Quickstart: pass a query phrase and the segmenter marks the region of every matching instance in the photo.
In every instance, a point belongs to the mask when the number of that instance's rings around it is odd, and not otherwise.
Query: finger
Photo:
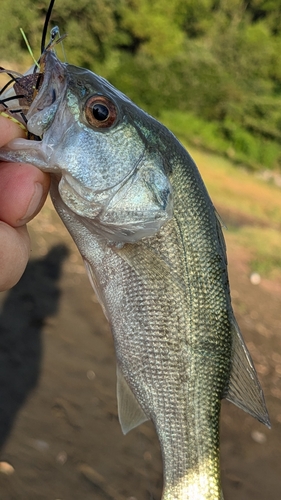
[[[21,137],[25,138],[27,136],[26,135],[25,131],[21,128],[19,124],[15,123],[11,118],[4,117],[0,115],[0,148],[8,142],[16,138],[20,138]]]
[[[0,222],[0,291],[7,290],[16,284],[20,278],[27,264],[30,252],[30,242],[26,226],[23,226],[16,229],[11,227],[3,222]]]
[[[33,218],[39,211],[42,207],[45,201],[48,192],[50,180],[50,176],[41,172],[41,171],[32,165],[15,163],[15,164],[3,162],[0,166],[0,220],[15,227],[21,226]]]

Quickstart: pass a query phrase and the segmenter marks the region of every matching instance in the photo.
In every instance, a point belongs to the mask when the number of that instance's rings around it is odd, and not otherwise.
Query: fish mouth
[[[40,66],[40,75],[42,75],[42,83],[40,83],[39,91],[38,93],[32,102],[26,115],[27,121],[27,128],[30,133],[40,138],[44,135],[44,133],[51,125],[58,109],[64,97],[67,84],[66,72],[65,65],[59,61],[53,50],[47,50],[41,57],[39,62]]]
[[[45,50],[40,59],[37,67],[33,66],[23,75],[14,71],[0,68],[0,73],[9,75],[12,79],[1,89],[0,96],[0,109],[12,116],[14,120],[25,126],[29,130],[28,139],[40,140],[45,130],[50,127],[57,109],[64,95],[64,90],[67,84],[66,80],[66,64],[61,63],[51,48]],[[12,87],[8,84],[14,82]]]

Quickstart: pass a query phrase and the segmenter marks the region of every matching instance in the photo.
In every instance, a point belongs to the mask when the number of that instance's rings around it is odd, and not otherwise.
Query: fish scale
[[[263,395],[253,364],[238,327],[232,310],[228,280],[225,244],[219,220],[196,166],[187,152],[166,128],[144,112],[105,80],[85,69],[61,63],[51,49],[46,49],[40,60],[40,67],[44,67],[44,78],[39,90],[27,113],[27,126],[32,135],[41,136],[41,141],[17,140],[0,149],[0,158],[10,161],[26,161],[51,174],[51,195],[55,208],[75,241],[85,262],[90,280],[112,329],[117,359],[117,398],[119,418],[122,430],[126,433],[149,418],[153,421],[162,449],[164,484],[162,500],[222,500],[219,461],[219,423],[221,399],[226,398],[268,426],[269,420]],[[106,120],[99,124],[92,106],[95,102],[108,105],[108,127]],[[24,91],[24,75],[19,86]]]
[[[184,324],[182,301],[179,301],[176,311],[178,284],[175,290],[167,290],[171,285],[168,275],[159,282],[158,276],[159,268],[154,272],[150,265],[151,255],[142,248],[142,243],[132,247],[127,245],[115,255],[116,250],[111,250],[112,255],[107,260],[107,265],[102,264],[102,273],[112,277],[113,272],[119,284],[111,287],[107,299],[107,309],[112,318],[113,330],[117,355],[124,375],[130,382],[136,396],[144,409],[153,408],[153,413],[149,414],[155,424],[163,451],[164,467],[164,480],[167,485],[176,484],[173,488],[169,486],[166,493],[164,488],[163,499],[168,500],[199,498],[210,499],[220,498],[220,493],[215,494],[213,486],[209,497],[205,494],[213,483],[219,484],[218,449],[218,438],[219,398],[214,392],[213,379],[210,380],[210,371],[205,362],[198,363],[202,356],[190,363],[191,355],[185,354],[186,363],[179,364],[183,339],[179,342],[180,333],[185,334],[184,329],[180,330],[178,321],[174,322],[175,317],[181,317]],[[205,400],[208,411],[214,406],[212,418],[213,424],[211,428],[208,419],[204,427],[203,423],[207,416],[194,413],[199,401]],[[194,376],[199,382],[197,390],[191,391],[188,386],[194,386]],[[115,296],[119,296],[118,304],[123,314],[116,307]],[[167,295],[174,298],[173,304],[168,304]],[[191,411],[187,408],[186,399],[190,402]],[[208,460],[201,461],[204,455],[208,454]],[[127,300],[125,304],[122,299],[125,292]],[[187,486],[191,482],[192,486],[189,494]],[[189,467],[193,472],[192,476],[187,473]],[[138,280],[133,270],[137,267]],[[148,269],[147,276],[144,275],[144,269]],[[101,281],[106,282],[109,280],[103,277]],[[163,299],[166,303],[163,313]],[[203,374],[198,379],[198,371]],[[167,384],[162,382],[168,377]],[[162,231],[164,240],[166,231]],[[136,377],[132,381],[132,372]],[[198,425],[198,432],[193,431]],[[212,406],[208,400],[211,396]],[[144,254],[148,259],[142,259]],[[201,386],[205,387],[204,394]],[[209,476],[210,484],[206,481]],[[130,353],[134,353],[133,360]],[[147,389],[144,394],[143,387]],[[205,451],[207,446],[209,453]],[[131,312],[127,311],[128,306]]]
[[[174,323],[173,317],[170,327],[166,328],[160,338],[158,336],[162,326],[161,322],[155,330],[151,324],[149,335],[154,337],[154,331],[162,345],[156,347],[152,360],[157,362],[157,358],[163,350],[163,342],[172,338],[176,347],[182,346],[186,352],[184,357],[180,349],[172,354],[171,349],[163,355],[166,360],[165,372],[167,377],[160,370],[160,380],[148,380],[152,385],[157,387],[162,378],[161,388],[165,378],[169,377],[169,382],[163,386],[170,385],[173,379],[173,392],[177,395],[170,408],[165,410],[165,415],[170,415],[176,427],[178,423],[184,422],[184,427],[181,426],[181,431],[177,428],[173,431],[172,422],[165,419],[164,436],[166,427],[170,429],[170,435],[176,436],[176,441],[172,440],[172,445],[168,448],[172,451],[167,454],[167,445],[163,447],[164,467],[166,462],[174,473],[172,478],[165,472],[166,480],[168,484],[177,482],[182,475],[187,477],[182,481],[177,493],[173,492],[173,497],[167,492],[167,498],[194,498],[194,491],[188,497],[186,483],[190,482],[188,471],[189,466],[194,471],[200,461],[199,454],[208,455],[208,467],[199,467],[198,476],[191,482],[203,498],[219,498],[219,492],[215,497],[213,490],[208,497],[205,492],[209,487],[207,480],[200,486],[200,477],[209,477],[211,483],[215,482],[219,483],[218,450],[218,425],[220,396],[226,384],[230,367],[230,333],[227,351],[225,339],[222,346],[225,357],[218,360],[211,358],[210,363],[206,365],[206,360],[204,352],[195,357],[194,350],[200,348],[197,326],[198,322],[197,317],[191,313],[188,317],[195,318],[194,322],[183,321],[182,326],[178,320]],[[153,288],[151,281],[145,275],[145,269],[149,269],[149,274],[153,276],[153,269],[150,262],[146,264],[142,261],[144,253],[140,245],[138,245],[138,254],[130,259],[130,254],[134,253],[132,248],[122,250],[121,253],[127,253],[127,259],[134,268],[134,262],[137,262],[137,269],[143,280],[147,279],[146,291],[150,300],[150,293]],[[206,407],[212,410],[213,414],[212,418],[214,427],[210,430],[210,423],[208,417],[204,426],[204,413],[201,418],[200,412],[192,415],[192,409],[201,407],[200,401],[206,401]],[[162,314],[162,321],[170,317],[170,311],[165,311],[171,290],[158,295],[161,302],[157,304]],[[195,278],[198,303],[193,305],[195,311],[202,309],[202,302],[205,297],[198,289],[198,282]],[[200,441],[196,432],[185,439],[183,429],[196,429],[195,422],[200,430]],[[177,302],[181,305],[178,311],[178,317],[183,316],[185,310],[189,310],[189,306],[183,307],[183,297]],[[171,391],[167,394],[158,395],[157,400],[169,401]],[[170,467],[171,463],[175,462],[175,457],[181,457],[181,467],[176,466]],[[160,435],[161,425],[156,415],[153,419]],[[198,390],[192,394],[188,387],[193,387],[196,377]],[[220,371],[224,372],[223,377],[219,377],[214,367],[214,361]],[[186,361],[182,368],[183,376],[181,372],[179,362],[180,357]],[[163,229],[163,241],[168,246],[169,242]],[[217,393],[214,393],[214,383],[217,379],[218,386]],[[205,337],[208,330],[204,324],[204,344],[206,343]],[[171,295],[176,299],[178,290],[174,290]],[[159,287],[159,279],[157,275],[154,284]],[[174,411],[180,403],[179,415]],[[175,362],[175,369],[171,370],[173,358]],[[182,449],[183,443],[188,443],[186,450]],[[131,301],[133,296],[129,288],[128,293]],[[162,415],[162,408],[158,408],[157,414]],[[210,456],[211,450],[215,450],[215,454]],[[193,232],[189,226],[190,238]],[[137,293],[137,296],[143,295],[143,291]],[[157,316],[152,309],[152,317]],[[227,332],[231,331],[227,323]],[[142,313],[146,317],[146,309]],[[163,281],[164,268],[161,276]],[[186,406],[186,400],[191,404]],[[181,336],[180,343],[177,337]],[[176,330],[171,325],[176,325]],[[190,345],[188,350],[185,345]],[[156,239],[159,245],[159,238]]]

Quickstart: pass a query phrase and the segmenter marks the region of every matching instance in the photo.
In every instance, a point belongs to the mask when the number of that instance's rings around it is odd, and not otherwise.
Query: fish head
[[[164,156],[158,143],[156,121],[139,108],[123,94],[103,78],[86,69],[60,62],[52,50],[47,50],[41,58],[40,65],[43,78],[39,91],[30,106],[27,115],[27,127],[30,133],[41,138],[41,141],[17,139],[7,145],[14,153],[10,158],[23,160],[34,164],[44,171],[51,172],[58,180],[58,194],[69,209],[93,224],[95,230],[110,240],[120,242],[133,242],[155,234],[172,216],[172,189]],[[0,153],[3,159],[3,149]]]

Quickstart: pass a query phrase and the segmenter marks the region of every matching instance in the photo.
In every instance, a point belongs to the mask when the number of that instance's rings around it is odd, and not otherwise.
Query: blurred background
[[[64,46],[67,62],[86,67],[105,77],[147,111],[165,123],[179,138],[194,157],[216,207],[227,227],[226,233],[231,289],[235,313],[255,363],[265,394],[272,422],[271,431],[228,403],[223,402],[221,433],[222,475],[226,500],[281,500],[281,196],[281,63],[281,2],[277,0],[78,0],[56,0],[51,26],[59,25],[61,34],[68,33]],[[114,350],[110,330],[87,279],[80,256],[49,202],[30,226],[33,252],[31,260],[22,279],[14,289],[0,295],[0,500],[89,500],[160,500],[162,467],[159,446],[152,426],[149,422],[123,436],[117,419]],[[36,58],[40,56],[40,37],[48,5],[44,0],[1,0],[0,65],[23,72],[33,63],[18,28],[23,28]],[[63,51],[58,46],[58,55],[64,60]]]
[[[64,44],[67,61],[90,69],[106,78],[148,111],[165,120],[180,136],[228,156],[237,161],[242,161],[252,168],[277,168],[281,162],[280,144],[281,130],[281,67],[280,62],[281,40],[280,24],[281,20],[281,4],[279,0],[81,0],[57,0],[52,14],[52,26],[58,25],[62,34],[67,33],[68,37]],[[0,34],[1,60],[20,63],[24,70],[32,64],[19,28],[24,30],[36,58],[40,55],[41,33],[48,5],[48,0],[1,0],[1,14],[3,21]]]

